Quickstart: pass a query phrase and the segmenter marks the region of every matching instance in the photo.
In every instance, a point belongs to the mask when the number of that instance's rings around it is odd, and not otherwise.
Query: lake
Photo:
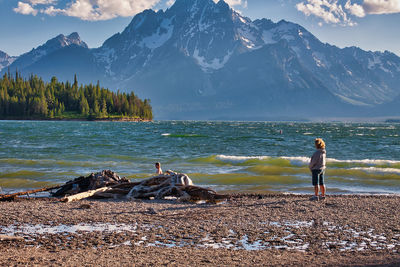
[[[269,192],[312,193],[310,172],[307,166],[310,158],[314,151],[314,139],[319,136],[326,141],[327,157],[326,183],[329,194],[400,194],[400,124],[392,123],[310,123],[182,121],[127,122],[45,121],[0,121],[0,186],[4,192],[18,191],[26,189],[57,185],[80,176],[108,169],[133,180],[151,177],[155,172],[154,163],[160,161],[164,171],[169,169],[188,174],[197,185],[209,187],[219,192]]]

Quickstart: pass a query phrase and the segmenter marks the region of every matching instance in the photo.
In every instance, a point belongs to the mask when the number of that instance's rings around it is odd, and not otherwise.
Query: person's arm
[[[314,153],[311,158],[309,165],[309,169],[312,170],[312,168],[316,165],[317,161],[316,153]]]

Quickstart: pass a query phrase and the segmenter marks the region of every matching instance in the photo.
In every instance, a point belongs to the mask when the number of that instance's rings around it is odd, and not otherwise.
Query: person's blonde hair
[[[324,149],[325,147],[325,142],[320,138],[316,138],[315,140],[315,144],[318,149]]]

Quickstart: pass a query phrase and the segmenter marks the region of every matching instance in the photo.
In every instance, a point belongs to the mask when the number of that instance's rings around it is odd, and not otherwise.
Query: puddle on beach
[[[108,242],[107,246],[111,247],[126,246],[141,246],[148,247],[152,246],[172,248],[177,247],[188,247],[242,250],[253,251],[271,249],[280,249],[302,251],[309,249],[310,245],[307,241],[307,237],[301,229],[309,231],[313,227],[322,227],[322,232],[325,236],[321,241],[322,247],[327,250],[332,249],[337,249],[341,251],[356,251],[389,249],[387,250],[397,251],[400,244],[400,234],[393,234],[390,238],[381,233],[377,233],[374,229],[369,229],[365,231],[354,229],[348,226],[338,226],[328,222],[323,222],[318,225],[313,221],[286,221],[282,222],[266,222],[260,223],[265,229],[265,231],[260,231],[260,236],[249,238],[248,234],[242,234],[238,235],[234,230],[230,229],[227,236],[217,238],[207,233],[203,237],[195,236],[180,239],[173,236],[162,235],[158,234],[150,240],[151,231],[163,226],[159,226],[148,224],[112,224],[104,223],[65,225],[45,225],[41,224],[35,225],[28,224],[5,226],[0,226],[0,234],[24,236],[28,240],[33,240],[50,235],[60,234],[71,237],[67,239],[73,239],[75,235],[82,235],[96,232],[110,234],[126,233],[137,237],[139,239],[131,240],[125,240],[121,242]]]
[[[50,234],[63,234],[61,233],[77,234],[80,232],[114,232],[118,233],[123,232],[136,232],[137,225],[118,224],[113,224],[100,223],[96,224],[88,224],[66,225],[59,225],[53,226],[40,224],[34,225],[25,224],[23,225],[13,225],[4,227],[0,225],[0,233],[8,235],[22,234],[23,235],[33,235],[31,236]]]

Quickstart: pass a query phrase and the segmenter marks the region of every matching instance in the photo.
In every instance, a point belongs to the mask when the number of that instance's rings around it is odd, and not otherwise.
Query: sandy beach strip
[[[294,195],[274,194],[270,195],[248,194],[246,195],[232,195],[232,199],[216,204],[181,203],[174,200],[86,200],[68,203],[64,203],[51,199],[28,199],[9,202],[0,202],[0,235],[17,236],[25,238],[17,241],[0,241],[0,266],[39,265],[88,266],[132,265],[227,266],[286,265],[301,266],[362,266],[373,265],[400,266],[400,196],[390,196],[330,195],[325,201],[309,201],[310,195]]]

